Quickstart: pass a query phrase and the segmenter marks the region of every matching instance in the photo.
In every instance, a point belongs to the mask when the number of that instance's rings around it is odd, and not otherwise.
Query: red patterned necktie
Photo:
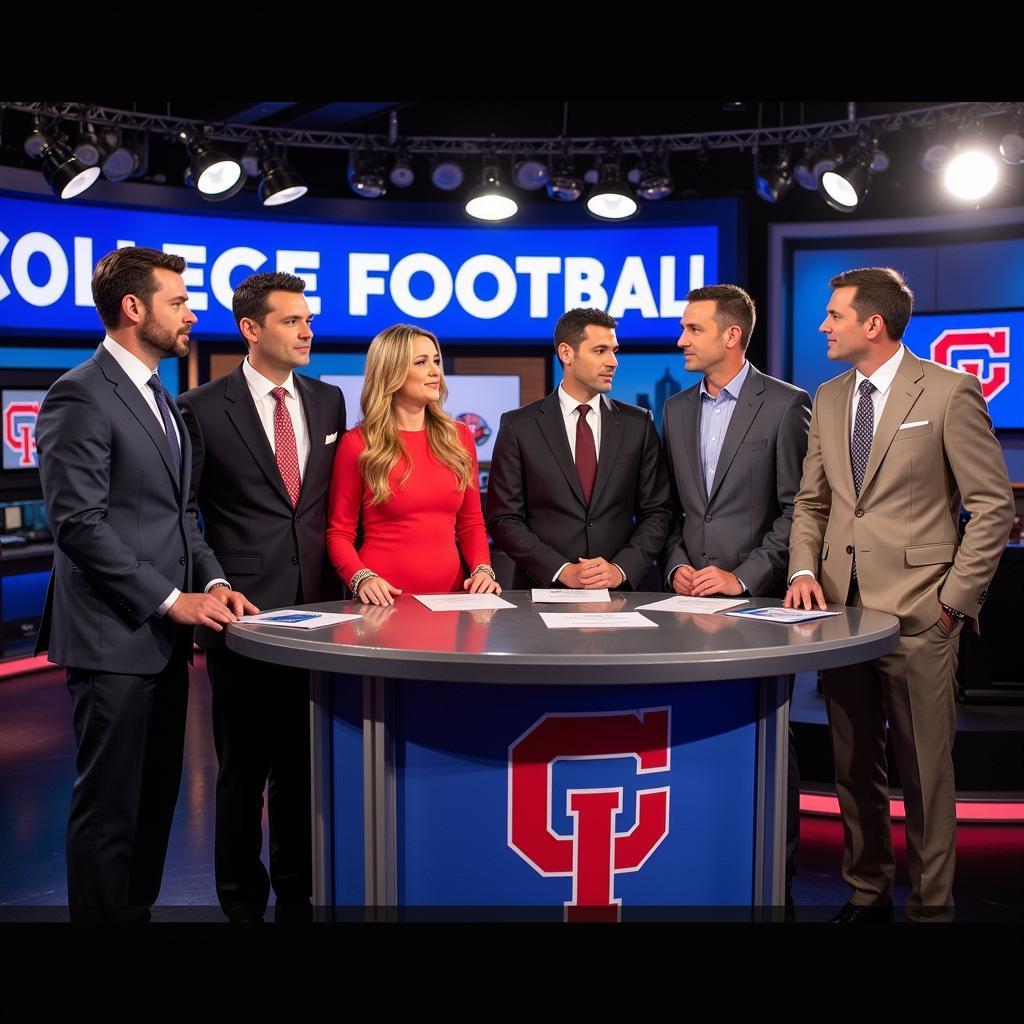
[[[276,403],[274,418],[275,453],[279,471],[294,508],[297,503],[300,491],[300,475],[297,448],[293,424],[285,402],[287,391],[282,387],[277,387],[270,392]]]
[[[589,505],[597,472],[597,456],[594,436],[587,417],[592,408],[588,405],[582,404],[577,407],[578,414],[575,450],[575,462],[585,502]]]

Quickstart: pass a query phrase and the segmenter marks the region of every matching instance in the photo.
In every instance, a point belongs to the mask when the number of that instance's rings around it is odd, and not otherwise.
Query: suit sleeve
[[[776,437],[775,463],[776,467],[776,500],[780,512],[759,546],[751,552],[747,559],[732,572],[744,582],[752,595],[759,596],[772,595],[785,581],[795,498],[800,486],[802,465],[808,449],[808,432],[811,415],[811,402],[807,392],[799,391],[791,397],[782,415]]]
[[[516,565],[544,586],[549,586],[556,572],[567,562],[574,561],[543,542],[528,526],[526,510],[526,486],[523,456],[513,420],[507,412],[502,417],[491,460],[486,513],[487,527],[496,544],[513,560]]]
[[[326,540],[328,556],[335,570],[346,585],[355,573],[365,568],[372,568],[364,565],[354,545],[358,528],[365,485],[357,463],[358,456],[363,447],[359,431],[353,430],[344,434],[334,460],[328,498]]]
[[[671,442],[671,432],[668,425],[668,406],[663,412],[662,435],[664,442],[664,452],[672,506],[669,531],[661,558],[661,577],[667,586],[671,588],[671,581],[667,578],[673,568],[683,565],[693,565],[682,537],[685,520],[685,512],[678,489],[675,465]]]
[[[819,580],[823,539],[831,510],[832,492],[824,467],[820,441],[819,418],[821,403],[821,390],[819,389],[813,404],[800,485],[794,501],[792,525],[790,533],[787,580],[798,570],[811,570]]]
[[[464,492],[462,503],[456,515],[456,534],[460,549],[470,571],[478,564],[491,564],[490,551],[483,519],[480,496],[478,462],[475,443],[467,427],[459,422],[458,427],[460,439],[471,458],[471,480]]]
[[[636,523],[629,543],[608,560],[618,565],[625,572],[628,585],[635,590],[663,548],[670,528],[672,515],[669,482],[660,441],[654,426],[652,413],[648,412],[644,418],[644,431],[633,511]]]
[[[151,564],[139,561],[134,550],[107,523],[111,482],[112,437],[107,412],[87,386],[79,380],[65,379],[50,388],[39,412],[36,432],[42,489],[56,546],[124,613],[140,624],[154,614],[177,587]]]
[[[193,562],[194,589],[200,591],[214,579],[226,579],[224,572],[204,537],[198,523],[199,511],[198,498],[202,483],[205,459],[205,439],[200,421],[187,395],[178,396],[177,404],[188,433],[192,451],[190,485],[186,508],[186,527],[189,531]]]
[[[1014,514],[1014,503],[1001,447],[993,432],[986,405],[978,379],[971,374],[962,374],[952,390],[943,423],[943,442],[947,460],[960,493],[962,505],[971,515],[953,564],[940,589],[939,600],[977,620],[984,597],[1004,550]]]

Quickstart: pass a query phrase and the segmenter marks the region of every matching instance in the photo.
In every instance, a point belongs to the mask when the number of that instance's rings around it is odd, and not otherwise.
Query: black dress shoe
[[[264,923],[264,914],[254,907],[241,906],[234,908],[226,912],[229,922],[233,924],[247,924]]]
[[[892,924],[894,918],[893,905],[891,899],[883,903],[872,905],[857,905],[848,902],[828,923],[851,924]]]

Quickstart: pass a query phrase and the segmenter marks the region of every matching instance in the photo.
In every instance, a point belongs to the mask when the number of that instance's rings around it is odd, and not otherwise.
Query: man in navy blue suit
[[[62,376],[50,389],[38,416],[37,440],[42,488],[55,541],[54,563],[36,648],[64,667],[73,704],[77,778],[73,787],[67,835],[68,895],[72,920],[146,921],[159,892],[168,839],[181,776],[193,627],[199,624],[218,631],[241,614],[258,610],[231,587],[187,509],[192,458],[188,432],[156,373],[161,358],[187,355],[194,317],[182,276],[185,260],[150,249],[129,246],[107,254],[95,268],[93,298],[107,334],[91,358]]]

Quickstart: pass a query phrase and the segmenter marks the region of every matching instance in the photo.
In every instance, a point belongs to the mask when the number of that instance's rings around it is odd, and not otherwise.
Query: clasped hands
[[[626,581],[624,575],[618,567],[601,557],[585,558],[580,557],[577,563],[568,563],[559,574],[558,579],[565,586],[572,589],[613,589]]]
[[[734,574],[714,566],[708,566],[699,570],[687,565],[680,565],[672,575],[672,586],[675,592],[683,596],[705,597],[720,593],[729,596],[737,596],[743,593],[743,586]]]

